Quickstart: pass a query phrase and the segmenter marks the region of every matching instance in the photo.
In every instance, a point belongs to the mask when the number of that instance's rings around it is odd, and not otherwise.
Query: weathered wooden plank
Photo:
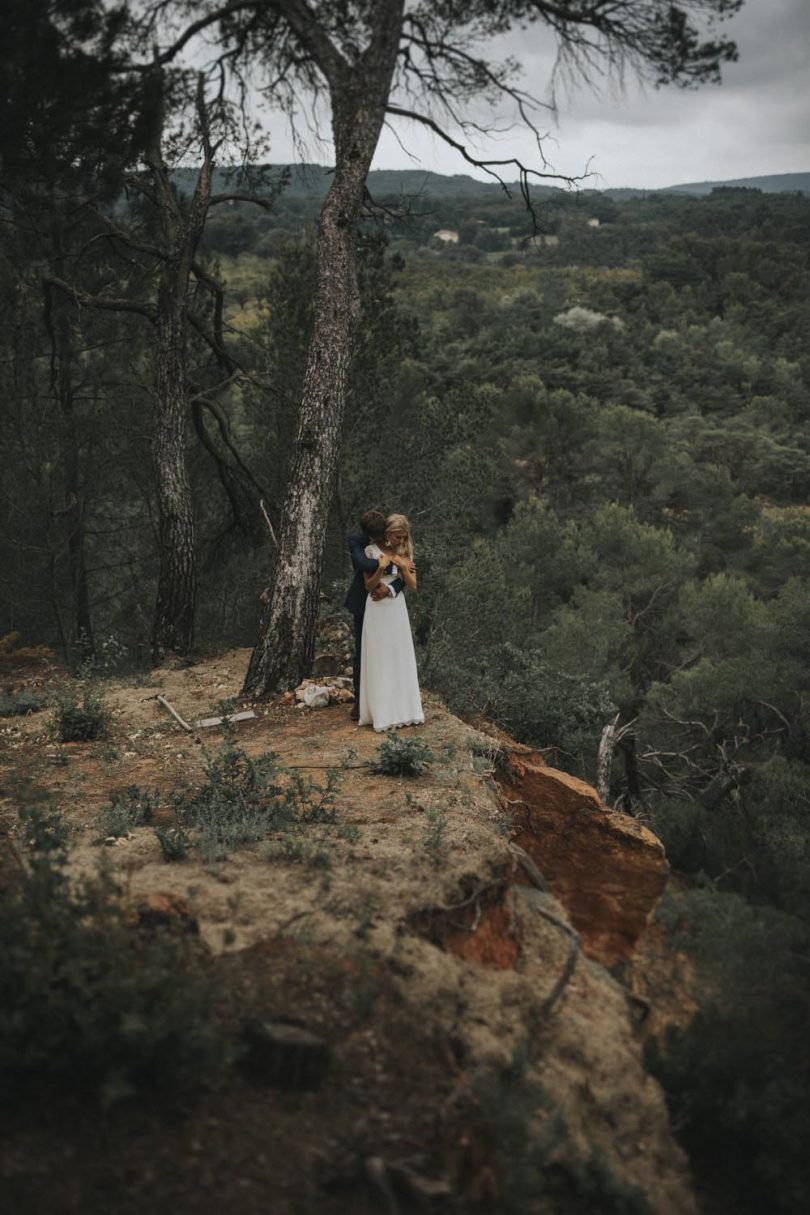
[[[156,698],[171,714],[186,731],[190,732],[192,728],[177,712],[171,705],[166,698],[159,694]]]
[[[219,716],[204,718],[199,720],[194,723],[194,728],[205,728],[219,725],[226,721],[232,723],[256,718],[255,712],[250,710],[224,716]]]

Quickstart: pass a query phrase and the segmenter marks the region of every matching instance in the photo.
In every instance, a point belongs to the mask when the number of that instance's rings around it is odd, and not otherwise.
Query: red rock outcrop
[[[517,746],[509,755],[509,771],[501,774],[498,780],[515,824],[514,842],[527,852],[545,877],[553,894],[559,899],[581,936],[583,952],[607,966],[629,957],[666,885],[669,871],[662,844],[655,835],[630,816],[604,808],[595,790],[582,780],[547,766],[538,754]]]
[[[433,908],[414,917],[411,922],[415,930],[451,954],[482,965],[505,969],[513,969],[520,955],[520,933],[504,901],[509,885],[507,880],[459,908],[449,909]]]

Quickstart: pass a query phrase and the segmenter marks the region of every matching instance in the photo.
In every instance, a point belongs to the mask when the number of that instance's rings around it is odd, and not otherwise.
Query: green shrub
[[[418,737],[400,738],[392,734],[378,747],[378,758],[372,769],[381,775],[392,775],[419,776],[430,766],[434,758],[433,754],[423,739]]]
[[[355,842],[359,834],[355,825],[342,823],[334,804],[334,793],[337,777],[333,771],[328,771],[326,786],[321,786],[294,778],[298,803],[297,813],[291,818],[286,831],[268,849],[268,859],[304,865],[313,868],[329,869],[333,859],[329,848],[337,838],[351,843]]]
[[[11,716],[22,716],[41,711],[46,706],[46,701],[33,695],[27,688],[13,695],[7,694],[0,694],[0,717]]]
[[[423,833],[423,844],[426,852],[431,862],[435,867],[439,867],[445,858],[447,851],[446,833],[447,825],[447,817],[443,812],[433,809],[427,811],[428,826]]]
[[[173,800],[179,826],[192,832],[193,842],[202,860],[208,864],[221,862],[234,850],[262,841],[274,832],[286,828],[294,818],[296,809],[296,785],[282,783],[282,770],[275,755],[270,752],[256,759],[250,758],[239,748],[227,743],[216,756],[207,758],[206,767],[207,783],[189,794],[180,795]]]
[[[183,929],[169,925],[154,934],[143,934],[129,924],[120,891],[108,871],[76,882],[67,880],[67,830],[59,815],[23,809],[20,818],[26,843],[18,859],[4,851],[0,864],[4,896],[0,904],[0,1085],[7,1099],[20,1100],[26,1091],[91,1093],[108,1105],[134,1094],[188,1088],[222,1067],[231,1058],[231,1048],[215,1022],[216,989],[203,953]]]
[[[188,833],[181,827],[176,826],[167,828],[155,827],[155,835],[159,842],[164,860],[168,863],[183,861],[190,851],[192,841]]]
[[[131,786],[124,792],[116,792],[112,794],[110,803],[101,809],[96,820],[100,841],[112,838],[126,838],[134,827],[149,825],[153,821],[159,805],[159,794],[151,795],[136,786]]]
[[[664,1047],[649,1047],[648,1064],[663,1085],[673,1117],[699,1180],[747,1215],[766,1210],[785,1215],[810,1208],[810,1172],[806,1153],[810,1135],[810,1111],[806,1098],[810,1085],[810,1067],[806,1045],[810,1000],[807,978],[810,930],[801,920],[769,907],[751,905],[737,895],[706,889],[666,896],[656,916],[667,928],[672,946],[688,951],[703,985],[700,1011],[685,1030],[671,1033]]]
[[[285,833],[268,850],[268,860],[281,860],[288,863],[304,865],[311,868],[324,869],[330,868],[332,859],[328,849],[323,846],[322,842],[291,834]]]
[[[458,641],[452,646],[437,652],[430,665],[431,684],[445,697],[451,711],[463,714],[482,714],[500,725],[519,741],[538,746],[555,746],[570,757],[595,754],[601,729],[616,712],[606,682],[561,670],[535,649],[525,649],[509,644],[493,644],[472,653]]]
[[[347,838],[354,829],[341,825],[334,803],[336,775],[330,771],[325,786],[305,781],[299,773],[286,771],[271,752],[254,760],[232,744],[226,744],[206,764],[206,782],[198,789],[174,798],[174,808],[178,826],[185,831],[205,864],[216,864],[228,858],[231,852],[278,835],[282,840],[270,850],[273,858],[312,863],[325,837],[332,831],[337,837]],[[300,842],[294,846],[283,842],[306,834],[310,836],[308,843]],[[318,827],[323,829],[314,836],[311,829]]]
[[[110,715],[102,699],[90,690],[86,690],[80,704],[77,696],[69,694],[59,698],[56,705],[55,723],[59,739],[63,742],[88,741],[105,737],[109,726]]]

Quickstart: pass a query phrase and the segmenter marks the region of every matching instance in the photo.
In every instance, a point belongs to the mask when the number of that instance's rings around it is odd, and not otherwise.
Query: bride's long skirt
[[[423,723],[425,719],[420,696],[416,660],[405,595],[401,593],[394,598],[390,597],[377,601],[368,596],[362,634],[359,715],[360,724],[371,724],[377,732],[402,726]]]

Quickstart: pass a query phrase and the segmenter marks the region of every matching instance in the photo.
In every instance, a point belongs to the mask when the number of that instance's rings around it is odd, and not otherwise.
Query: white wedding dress
[[[422,724],[425,719],[420,696],[416,660],[405,595],[400,592],[395,598],[389,595],[377,602],[368,595],[365,611],[361,646],[359,721],[361,725],[372,725],[376,731],[384,731],[402,726]],[[379,558],[381,550],[373,544],[365,549],[367,557]],[[383,575],[382,580],[387,586],[399,575],[395,566],[394,573]]]

